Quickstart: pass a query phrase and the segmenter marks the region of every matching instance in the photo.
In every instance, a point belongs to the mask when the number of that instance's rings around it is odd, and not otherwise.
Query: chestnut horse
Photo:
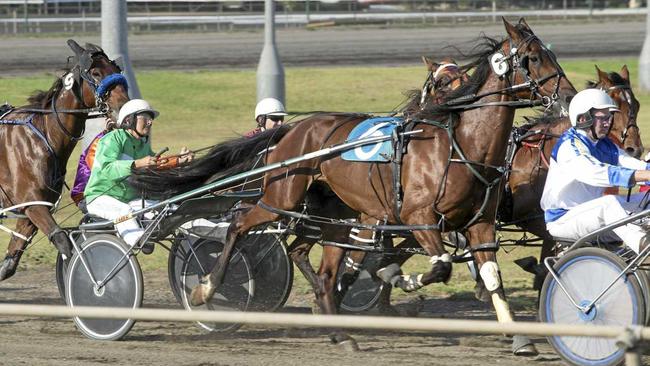
[[[505,222],[512,221],[518,227],[543,239],[540,261],[552,254],[555,243],[551,235],[547,232],[540,205],[540,201],[548,169],[548,163],[552,149],[559,136],[571,126],[569,118],[542,117],[525,126],[520,130],[523,137],[519,139],[518,148],[512,162],[512,167],[503,201],[500,206],[500,219]],[[621,113],[615,113],[609,137],[616,144],[630,155],[638,158],[644,152],[636,120],[640,105],[631,88],[628,67],[624,65],[619,73],[613,72],[605,73],[596,66],[598,81],[588,83],[587,88],[599,88],[605,90],[619,107]],[[535,260],[531,258],[523,267],[536,275],[535,286],[539,290],[545,274],[543,265],[535,265]]]
[[[67,162],[78,140],[82,138],[87,117],[90,112],[98,112],[116,120],[120,108],[128,99],[126,79],[121,75],[119,66],[108,58],[100,47],[90,44],[82,47],[72,40],[67,42],[74,53],[75,65],[56,80],[49,90],[36,93],[29,98],[29,105],[17,108],[0,117],[0,170],[4,171],[0,178],[0,203],[3,208],[35,201],[48,202],[54,205],[60,197],[64,183]],[[24,214],[27,218],[19,218],[7,250],[6,256],[0,268],[0,280],[7,279],[14,274],[24,250],[39,228],[47,236],[61,254],[67,258],[71,258],[71,244],[67,236],[59,227],[52,216],[50,206],[40,203],[19,209],[16,213]]]
[[[407,279],[414,287],[436,282],[447,282],[451,273],[450,255],[444,249],[440,229],[465,231],[481,274],[488,286],[499,321],[506,322],[513,320],[505,295],[495,254],[495,220],[497,197],[489,194],[492,188],[498,187],[516,107],[532,105],[524,101],[531,100],[549,107],[559,103],[565,109],[576,90],[566,78],[553,53],[545,47],[523,19],[515,26],[504,20],[508,38],[501,42],[485,38],[480,52],[476,52],[476,69],[465,85],[450,94],[443,105],[429,108],[415,114],[412,119],[420,133],[410,138],[401,169],[403,200],[400,210],[396,198],[401,192],[394,192],[391,166],[343,161],[339,155],[305,161],[264,175],[264,195],[255,207],[235,218],[229,227],[224,250],[211,272],[192,290],[191,303],[196,306],[208,301],[221,283],[235,242],[251,228],[281,218],[280,212],[294,210],[302,203],[309,186],[316,182],[326,184],[348,206],[365,216],[392,224],[412,225],[422,229],[413,229],[413,236],[431,257],[432,270],[424,275]],[[267,163],[279,162],[344,142],[352,129],[366,117],[341,114],[319,114],[296,123],[269,154]],[[318,274],[320,285],[316,297],[323,313],[330,314],[336,313],[334,293],[338,268],[345,251],[339,247],[325,246]],[[331,336],[333,341],[352,349],[356,348],[356,342],[341,330]],[[537,352],[527,339],[515,337],[515,350],[527,354]]]

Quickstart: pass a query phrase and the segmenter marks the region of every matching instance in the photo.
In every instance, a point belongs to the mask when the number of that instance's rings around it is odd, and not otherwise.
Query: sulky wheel
[[[55,276],[58,290],[61,297],[66,302],[65,289],[65,282],[67,267],[68,263],[64,261],[61,255],[57,255],[55,266]],[[89,223],[101,220],[99,217],[87,214],[82,217],[79,224]],[[79,243],[84,240],[89,236],[95,234],[82,234],[78,233],[72,235],[72,239],[77,243]]]
[[[356,279],[348,288],[340,304],[341,309],[350,312],[361,312],[366,311],[374,307],[380,299],[385,286],[383,281],[373,274],[379,269],[383,257],[382,253],[368,252],[363,259],[361,269]],[[344,260],[341,262],[338,273],[338,280],[341,281],[345,268]],[[390,291],[389,287],[385,290]]]
[[[196,238],[192,240],[181,241],[179,245],[170,258],[171,263],[169,269],[175,272],[170,274],[170,278],[174,278],[184,307],[189,310],[246,311],[251,303],[255,289],[255,285],[250,261],[237,247],[233,250],[223,282],[219,287],[210,302],[204,305],[196,307],[191,306],[189,300],[192,290],[199,282],[199,278],[209,273],[216,263],[223,249],[223,244],[217,241],[203,238]],[[239,328],[241,324],[197,322],[201,327],[211,332],[230,332]]]
[[[620,258],[611,252],[597,248],[582,248],[565,254],[553,267],[564,287],[578,305],[585,306],[601,294],[606,287],[616,279],[614,283],[588,312],[580,311],[570,300],[550,273],[546,277],[540,295],[540,320],[547,323],[618,326],[641,325],[645,323],[645,302],[636,275],[626,274],[617,279],[626,266]],[[623,362],[625,354],[615,343],[614,339],[583,337],[554,336],[547,339],[555,350],[564,360],[573,365],[587,365],[594,366],[617,365]]]
[[[252,228],[248,235],[238,240],[236,246],[244,251],[252,267],[255,284],[255,293],[249,310],[256,311],[275,311],[285,304],[292,288],[293,280],[293,264],[286,251],[285,235],[267,232],[262,228]],[[266,230],[273,229],[270,225]]]
[[[89,238],[81,244],[81,253],[74,253],[68,265],[66,273],[66,301],[69,306],[89,306],[112,307],[139,308],[142,304],[143,292],[143,283],[141,270],[137,259],[133,256],[129,246],[116,236],[108,234],[99,234]],[[87,337],[97,340],[118,340],[128,333],[135,321],[128,319],[124,320],[116,319],[95,319],[74,317],[74,321],[78,329]]]

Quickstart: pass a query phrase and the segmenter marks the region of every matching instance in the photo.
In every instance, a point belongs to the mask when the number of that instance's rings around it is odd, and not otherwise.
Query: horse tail
[[[213,181],[217,177],[224,177],[251,169],[257,159],[260,152],[278,143],[291,129],[293,125],[284,125],[277,128],[264,131],[252,137],[242,137],[226,141],[213,146],[207,154],[188,163],[170,169],[162,170],[148,168],[140,169],[134,169],[128,180],[129,185],[138,192],[142,192],[145,197],[152,199],[163,199],[195,189],[203,185],[208,181]]]

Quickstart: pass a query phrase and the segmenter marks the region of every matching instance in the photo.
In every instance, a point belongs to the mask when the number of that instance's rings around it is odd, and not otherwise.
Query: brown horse
[[[533,122],[516,129],[521,137],[516,140],[517,145],[503,198],[499,206],[499,219],[516,223],[518,227],[543,239],[540,261],[552,254],[555,243],[546,230],[542,212],[539,204],[546,176],[551,151],[558,137],[571,126],[569,119],[548,115],[533,120]],[[596,67],[598,82],[588,82],[587,88],[601,88],[607,91],[622,111],[616,114],[608,137],[633,157],[639,157],[643,151],[643,147],[636,122],[639,104],[630,86],[628,69],[624,65],[619,73],[613,72],[606,73]],[[529,257],[520,262],[523,268],[535,275],[534,289],[539,289],[546,273],[543,266],[537,265],[537,258]],[[350,264],[346,269],[349,277],[355,272],[352,267],[360,267],[366,253],[352,250],[348,255]],[[390,305],[390,294],[389,289],[384,292],[378,305],[381,311],[394,312]],[[476,297],[484,301],[490,301],[489,295],[485,290],[482,281],[477,278]],[[411,256],[409,253],[394,257],[394,262],[400,266]],[[399,248],[407,248],[416,246],[411,237],[399,244]],[[362,232],[357,236],[372,236],[370,232]]]
[[[469,76],[465,69],[460,68],[452,58],[443,58],[440,62],[436,62],[426,57],[421,58],[428,71],[428,75],[421,90],[414,90],[408,93],[411,98],[401,112],[407,114],[414,114],[430,105],[439,104],[451,92],[457,89],[468,80]],[[370,217],[361,216],[342,202],[324,185],[313,185],[308,192],[306,199],[308,210],[311,214],[334,218],[346,219],[351,218],[359,219],[362,223],[371,225],[377,222]],[[288,248],[288,254],[315,291],[319,288],[319,280],[316,272],[309,261],[309,253],[313,246],[320,241],[312,238],[319,236],[298,235]],[[366,253],[363,251],[351,250],[347,255],[346,265],[337,289],[336,305],[338,306],[349,286],[356,278]],[[353,245],[365,244],[350,237],[350,228],[334,225],[320,225],[323,241],[330,242],[348,242]],[[364,240],[371,240],[373,236],[373,231],[361,230],[355,236]],[[408,239],[397,247],[417,247],[417,242]],[[381,305],[386,312],[394,312],[386,300]],[[398,257],[400,262],[406,261],[411,255]],[[386,242],[384,246],[392,246],[392,243]]]
[[[441,227],[466,231],[475,259],[488,286],[499,321],[513,321],[496,262],[495,227],[496,196],[489,194],[492,187],[498,187],[508,139],[514,118],[514,109],[530,98],[549,106],[559,103],[566,109],[569,100],[576,92],[552,54],[535,35],[523,19],[515,26],[503,20],[509,38],[502,42],[485,39],[481,52],[476,52],[476,70],[465,85],[449,95],[444,105],[419,112],[413,118],[420,133],[411,138],[401,168],[401,193],[393,190],[393,173],[390,166],[343,161],[339,155],[301,162],[281,170],[267,173],[264,177],[264,194],[257,206],[235,218],[229,227],[224,251],[213,269],[192,292],[192,305],[200,305],[209,300],[223,280],[229,258],[237,238],[255,226],[280,219],[279,212],[293,210],[302,202],[310,185],[318,181],[329,186],[338,197],[354,210],[374,219],[393,224],[418,225],[423,229],[413,230],[414,237],[431,257],[432,271],[421,276],[406,279],[414,288],[435,282],[447,282],[451,273],[450,255],[444,249],[440,232]],[[273,163],[309,153],[345,141],[351,129],[366,118],[339,114],[324,114],[310,117],[294,125],[269,155],[267,163]],[[339,265],[344,253],[341,248],[326,245],[318,275],[321,286],[316,295],[323,314],[337,313],[333,294]],[[340,330],[331,336],[334,342],[357,348],[354,340]],[[524,348],[526,353],[536,353],[534,347],[525,339],[515,350]],[[398,196],[404,197],[400,210],[398,203]]]
[[[542,211],[539,205],[548,169],[548,163],[552,149],[559,136],[571,126],[568,118],[543,117],[522,128],[524,138],[519,141],[517,150],[512,163],[512,170],[501,207],[506,209],[499,214],[502,221],[514,221],[516,226],[543,239],[540,261],[552,254],[555,243],[551,235],[547,232]],[[613,72],[605,73],[596,66],[598,81],[586,84],[590,88],[600,88],[606,91],[619,107],[621,113],[615,113],[609,137],[613,141],[630,155],[638,158],[644,152],[636,120],[640,105],[631,88],[628,67],[624,65],[619,73]],[[538,275],[535,282],[535,288],[540,289],[543,278],[543,266],[536,266],[532,259],[526,262],[525,268]]]
[[[3,208],[34,201],[55,203],[60,197],[64,183],[67,162],[78,140],[82,138],[88,113],[98,112],[116,120],[120,108],[128,99],[126,80],[121,74],[118,65],[107,57],[100,47],[90,44],[82,47],[70,39],[68,43],[75,55],[75,65],[56,80],[48,91],[39,92],[29,98],[30,105],[14,109],[0,118],[0,166],[3,172],[0,178],[0,202]],[[47,236],[61,254],[69,259],[71,255],[71,244],[65,233],[61,231],[51,214],[49,206],[39,204],[25,207],[16,212],[27,216],[17,220],[15,232],[20,236],[12,235],[6,256],[0,268],[0,281],[11,277],[15,272],[23,252],[39,228]]]

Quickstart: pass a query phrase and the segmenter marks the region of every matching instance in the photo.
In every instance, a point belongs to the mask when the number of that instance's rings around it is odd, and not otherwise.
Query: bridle
[[[467,110],[489,106],[507,106],[517,108],[523,108],[541,106],[548,110],[559,100],[559,91],[561,79],[566,77],[561,67],[557,62],[552,51],[545,47],[539,38],[532,34],[513,46],[511,37],[504,44],[509,44],[509,51],[507,52],[501,48],[501,52],[497,52],[491,56],[494,72],[501,78],[507,77],[509,86],[501,89],[475,94],[464,95],[445,102],[439,105],[448,111],[458,111]],[[531,75],[529,68],[529,55],[520,55],[521,50],[527,50],[533,40],[537,40],[540,46],[549,56],[553,63],[556,72],[534,79]],[[531,98],[508,101],[478,102],[481,98],[492,95],[512,94],[523,89],[528,89],[531,93]],[[551,79],[555,79],[554,92],[549,96],[542,95],[539,91],[543,85]],[[523,76],[525,82],[515,85],[515,78],[518,73]],[[495,67],[502,69],[502,73],[497,73]],[[564,114],[569,114],[562,108]]]
[[[426,98],[427,96],[435,93],[437,89],[443,88],[448,86],[455,81],[463,77],[465,75],[462,73],[448,80],[444,84],[437,85],[439,80],[438,77],[440,73],[444,70],[448,68],[453,68],[459,70],[458,64],[453,63],[443,63],[434,71],[430,70],[422,88],[420,103],[420,108],[424,109]]]
[[[626,126],[623,130],[620,137],[622,146],[624,144],[629,132],[633,128],[639,130],[636,120],[639,111],[634,109],[634,102],[633,98],[631,94],[631,86],[622,84],[620,85],[615,85],[606,89],[608,93],[616,91],[620,91],[628,105],[628,111],[627,116],[628,118]]]
[[[102,51],[91,52],[86,50],[83,54],[76,56],[77,60],[76,64],[67,72],[59,77],[63,80],[70,74],[77,76],[74,81],[76,89],[73,93],[83,107],[75,109],[56,109],[56,101],[62,90],[60,90],[54,94],[51,104],[51,109],[27,108],[18,108],[13,111],[20,113],[27,112],[45,114],[54,114],[56,122],[65,135],[74,141],[82,140],[85,130],[78,136],[73,135],[63,124],[58,113],[71,114],[82,114],[97,113],[101,116],[106,116],[111,109],[107,102],[107,98],[113,88],[121,84],[128,91],[128,83],[126,78],[122,73],[122,69],[119,64],[120,60],[110,60],[106,54]],[[96,56],[102,56],[112,64],[119,72],[107,75],[97,82],[90,74]],[[93,89],[95,101],[95,106],[91,107],[87,106],[83,97],[83,80]]]

